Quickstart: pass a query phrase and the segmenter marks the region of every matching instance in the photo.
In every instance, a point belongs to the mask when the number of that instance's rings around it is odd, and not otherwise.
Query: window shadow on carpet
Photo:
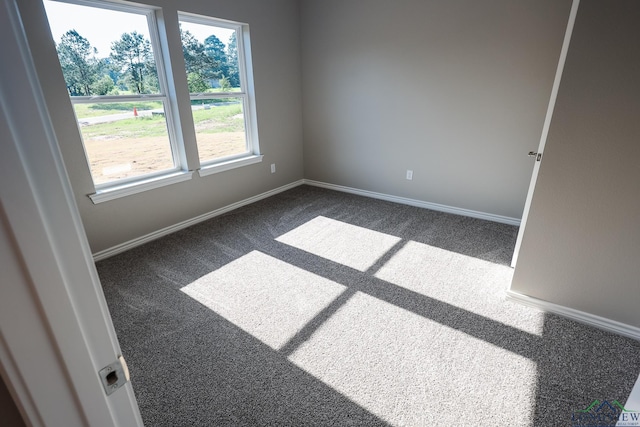
[[[571,414],[597,399],[625,400],[640,370],[640,346],[637,342],[503,300],[503,294],[511,279],[510,259],[518,230],[514,227],[303,186],[197,225],[98,263],[98,269],[123,351],[129,363],[143,418],[148,425],[448,425],[571,425]]]

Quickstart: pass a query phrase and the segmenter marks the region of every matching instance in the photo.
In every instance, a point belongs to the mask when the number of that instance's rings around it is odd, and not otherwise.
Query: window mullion
[[[167,43],[163,43],[160,33],[160,24],[163,14],[159,8],[147,15],[150,28],[150,36],[152,44],[158,47],[154,49],[155,60],[158,65],[157,70],[160,90],[165,97],[163,103],[165,108],[168,131],[170,135],[171,149],[176,167],[183,170],[195,170],[190,167],[185,151],[182,131],[182,126],[174,104],[169,96],[170,92],[170,86],[173,81],[173,76],[169,75],[171,67],[167,60],[169,53],[167,49]]]
[[[171,104],[174,114],[172,118],[176,131],[176,136],[179,143],[178,154],[186,169],[192,171],[199,169],[200,165],[191,110],[191,105],[186,76],[185,64],[182,55],[182,47],[177,13],[166,13],[162,10],[158,10],[155,17],[159,31],[160,43],[168,83],[167,88],[168,100]]]
[[[192,100],[206,99],[229,98],[242,98],[248,95],[244,92],[229,92],[221,93],[212,92],[208,93],[190,94]]]
[[[167,101],[167,96],[163,94],[154,94],[152,95],[125,95],[103,96],[82,97],[78,96],[70,97],[72,104],[90,104],[114,102],[134,102],[157,101]]]

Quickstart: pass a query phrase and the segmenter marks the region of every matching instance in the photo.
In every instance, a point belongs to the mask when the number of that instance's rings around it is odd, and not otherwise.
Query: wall
[[[303,82],[304,164],[306,178],[515,218],[521,217],[533,165],[525,153],[537,149],[571,5],[570,0],[486,0],[395,0],[301,0]],[[414,171],[413,181],[404,180],[407,168]]]
[[[248,23],[250,27],[260,147],[264,162],[201,178],[195,176],[192,180],[112,201],[94,205],[88,197],[94,190],[83,148],[42,5],[38,2],[19,0],[20,6],[33,55],[44,92],[45,98],[91,247],[94,253],[300,179],[303,175],[302,150],[300,46],[299,37],[299,6],[296,0],[221,0],[214,2],[203,0],[141,0],[137,2],[162,7],[166,17],[175,17],[177,6],[182,11],[201,14]],[[277,174],[270,174],[270,163],[277,163]]]
[[[640,81],[640,51],[637,44],[640,39],[640,3],[636,0],[582,0],[579,9],[547,143],[511,289],[515,292],[640,327],[640,294],[638,290],[640,274]]]

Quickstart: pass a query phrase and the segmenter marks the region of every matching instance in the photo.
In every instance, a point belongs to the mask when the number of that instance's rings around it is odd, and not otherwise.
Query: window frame
[[[259,148],[251,53],[250,49],[249,28],[247,24],[184,11],[177,11],[177,24],[182,21],[231,29],[235,31],[238,55],[238,68],[241,92],[221,92],[204,95],[191,93],[186,89],[187,98],[175,88],[179,73],[186,77],[186,65],[176,68],[174,63],[168,63],[169,57],[180,56],[183,62],[182,43],[179,39],[180,51],[176,53],[172,38],[167,33],[163,7],[113,0],[48,0],[56,2],[142,15],[146,17],[149,36],[157,71],[159,93],[151,94],[76,96],[68,95],[75,117],[75,104],[148,101],[161,101],[164,107],[167,130],[174,167],[137,176],[112,180],[107,182],[97,184],[91,172],[90,163],[81,129],[77,127],[95,192],[87,195],[95,204],[146,191],[179,182],[190,180],[196,171],[201,177],[260,162],[264,159]],[[189,127],[195,128],[193,114],[181,120],[179,111],[186,102],[191,106],[192,94],[198,99],[242,98],[246,144],[247,150],[243,153],[202,161],[198,156],[190,161],[186,151],[197,152],[197,141],[192,139],[186,131]]]
[[[180,147],[182,143],[178,131],[179,122],[175,120],[170,95],[169,81],[163,54],[163,47],[160,39],[158,22],[156,13],[159,8],[151,6],[142,6],[125,3],[117,3],[101,0],[48,0],[69,4],[133,14],[145,17],[157,73],[159,93],[155,94],[109,95],[75,96],[68,95],[73,108],[77,104],[95,104],[116,102],[161,101],[163,105],[168,138],[174,167],[127,178],[117,179],[102,183],[96,183],[92,172],[91,175],[96,194],[90,196],[93,201],[111,199],[98,196],[102,193],[126,189],[139,183],[143,185],[141,191],[149,189],[148,182],[168,177],[175,177],[176,173],[188,170],[186,163],[181,155]],[[81,130],[79,129],[87,162],[90,166],[90,160],[86,152],[85,142]],[[125,195],[133,194],[130,190]]]
[[[247,62],[251,63],[250,48],[247,50],[249,42],[249,32],[247,24],[178,10],[178,23],[183,22],[223,28],[235,31],[238,60],[238,69],[240,84],[240,92],[193,93],[189,93],[189,103],[194,100],[230,98],[242,98],[244,127],[246,143],[246,151],[242,153],[202,161],[198,155],[199,166],[199,176],[205,176],[245,165],[259,162],[263,159],[259,148],[253,87],[253,77],[251,67],[247,67]]]

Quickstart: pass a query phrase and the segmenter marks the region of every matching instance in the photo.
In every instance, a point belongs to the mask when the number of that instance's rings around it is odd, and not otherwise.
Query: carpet
[[[640,343],[503,299],[513,273],[509,264],[518,231],[516,227],[305,186],[301,186],[175,233],[100,262],[96,265],[146,426],[571,426],[572,416],[596,400],[625,401],[640,371]]]

